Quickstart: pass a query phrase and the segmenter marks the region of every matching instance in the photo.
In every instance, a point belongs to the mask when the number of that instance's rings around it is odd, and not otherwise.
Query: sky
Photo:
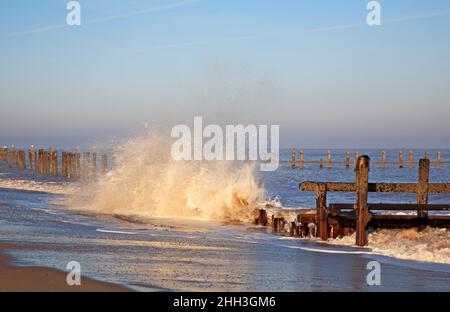
[[[309,148],[450,148],[450,2],[446,0],[380,0],[382,26],[367,26],[367,1],[353,0],[281,0],[79,0],[81,7],[81,26],[66,26],[67,0],[17,0],[0,2],[0,145],[86,146],[91,144],[104,145],[145,132],[145,124],[168,134],[175,124],[192,123],[193,116],[202,116],[205,124],[255,124],[280,125],[281,146]]]

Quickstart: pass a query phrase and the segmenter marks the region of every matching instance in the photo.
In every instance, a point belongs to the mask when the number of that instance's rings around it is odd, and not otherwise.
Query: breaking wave
[[[149,217],[172,217],[211,220],[235,220],[246,221],[252,219],[252,214],[258,199],[262,194],[262,190],[256,181],[254,166],[246,163],[239,164],[226,161],[174,161],[170,155],[171,139],[153,134],[144,137],[133,139],[117,149],[114,154],[115,160],[114,169],[99,179],[95,184],[82,189],[83,196],[88,198],[82,209],[108,214],[135,215]]]

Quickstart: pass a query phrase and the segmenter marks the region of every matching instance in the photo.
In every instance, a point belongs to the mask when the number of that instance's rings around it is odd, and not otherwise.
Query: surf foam
[[[422,262],[430,262],[446,264],[450,264],[450,232],[446,229],[441,229],[428,227],[421,231],[417,231],[417,229],[382,229],[369,234],[369,247],[373,252],[400,259],[421,261]],[[331,244],[350,246],[354,245],[355,239],[355,234],[329,241]]]

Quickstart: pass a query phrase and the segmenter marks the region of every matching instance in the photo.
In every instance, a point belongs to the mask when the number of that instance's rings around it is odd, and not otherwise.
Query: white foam
[[[50,193],[57,194],[74,194],[78,190],[77,186],[68,182],[62,182],[40,181],[27,180],[13,179],[0,179],[0,187],[2,188],[23,190],[32,191],[37,191]]]
[[[135,235],[138,233],[125,231],[112,230],[100,229],[96,229],[97,232],[107,233],[122,234],[131,235]]]
[[[378,254],[406,260],[413,260],[423,262],[428,262],[446,264],[450,264],[450,232],[446,229],[440,229],[428,227],[422,231],[418,231],[414,229],[400,230],[402,229],[383,229],[369,234],[369,243],[368,247],[374,252]],[[355,240],[355,233],[351,236],[347,236],[339,239],[329,240],[329,243],[344,246],[354,246]]]
[[[57,212],[50,209],[36,208],[31,208],[31,210],[40,211],[44,212],[48,214],[54,215],[58,215],[62,213],[58,212]]]

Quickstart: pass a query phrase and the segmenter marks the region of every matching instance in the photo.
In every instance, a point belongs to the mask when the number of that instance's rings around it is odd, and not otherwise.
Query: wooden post
[[[347,151],[346,154],[346,164],[345,164],[347,169],[350,168],[350,152]]]
[[[359,157],[355,171],[356,173],[356,194],[357,198],[356,207],[356,246],[364,246],[368,244],[366,229],[367,224],[369,220],[368,203],[368,190],[369,170],[370,158],[364,154],[363,156]]]
[[[74,167],[73,161],[73,157],[72,153],[68,152],[66,155],[67,159],[67,170],[66,174],[69,179],[73,177],[73,165]]]
[[[102,157],[102,172],[105,173],[107,172],[108,166],[108,161],[107,154],[103,154]]]
[[[323,160],[324,159],[320,158],[320,161],[319,164],[321,170],[323,167]]]
[[[43,155],[42,159],[43,163],[42,170],[42,172],[45,176],[47,173],[47,164],[48,160],[47,155],[47,151],[45,150],[43,150]]]
[[[76,170],[75,175],[76,178],[80,178],[81,174],[81,155],[78,151],[76,154],[75,152],[75,166]]]
[[[289,231],[290,229],[289,234],[291,237],[295,236],[295,231],[296,225],[294,221],[291,221],[290,224]]]
[[[299,154],[299,158],[300,164],[299,164],[301,169],[303,169],[304,165],[304,155],[303,150],[300,150]]]
[[[41,174],[43,173],[43,154],[44,150],[43,149],[39,149],[38,152],[38,159],[37,172]]]
[[[33,148],[34,157],[33,162],[33,166],[34,172],[38,172],[38,153],[34,146],[32,146]]]
[[[17,148],[15,148],[14,151],[14,162],[17,167],[19,164],[19,152]]]
[[[427,204],[428,202],[429,175],[430,164],[430,160],[428,159],[420,159],[419,162],[419,180],[417,190],[417,203],[420,204]],[[428,215],[428,211],[424,210],[419,210],[418,213],[418,217],[421,218],[426,218]]]
[[[413,151],[409,151],[409,168],[412,169],[413,165]]]
[[[282,233],[284,232],[285,224],[286,223],[285,219],[281,217],[280,219],[279,217],[278,232]]]
[[[292,146],[291,153],[291,167],[294,168],[296,167],[296,157],[295,150]]]
[[[294,236],[299,237],[301,236],[301,219],[300,215],[297,215],[297,216],[294,223],[295,227],[294,234]]]
[[[66,152],[62,152],[61,155],[61,175],[62,177],[66,177]]]
[[[424,159],[429,159],[429,152],[426,151],[424,154]]]
[[[326,204],[326,200],[327,192],[325,184],[317,184],[316,189],[316,222],[318,226],[318,234],[322,240],[328,240],[328,216]]]
[[[46,175],[47,163],[47,151],[43,150],[42,156],[42,160],[43,164],[42,165],[42,172],[45,176]]]
[[[8,156],[9,152],[7,147],[5,145],[3,148],[3,160],[7,165],[8,161]]]
[[[51,170],[52,172],[52,176],[58,176],[58,155],[57,151],[54,150],[52,153],[52,166]]]
[[[78,160],[77,153],[72,153],[72,171],[71,178],[74,179],[78,178],[78,171],[79,167],[78,164]]]
[[[47,151],[45,151],[45,162],[46,160],[45,173],[46,175],[50,175],[51,161],[51,150]]]
[[[92,159],[91,157],[92,162],[91,169],[91,174],[94,178],[96,176],[97,170],[97,153],[95,152],[93,153],[92,154]]]
[[[19,164],[18,163],[18,155],[17,148],[13,145],[12,145],[10,157],[10,159],[9,163],[15,165]]]
[[[31,145],[29,151],[29,167],[30,171],[34,171],[35,163],[35,155],[36,153],[34,145]]]
[[[440,151],[437,151],[436,158],[436,167],[438,170],[441,169],[441,156]]]
[[[403,152],[401,151],[399,151],[398,159],[399,163],[399,168],[403,168]]]
[[[386,158],[386,151],[384,150],[383,149],[381,159],[382,163],[382,167],[385,168]]]
[[[11,148],[7,149],[6,159],[6,163],[9,165],[11,163],[12,155],[11,157],[12,153]]]
[[[0,159],[1,161],[6,162],[7,160],[7,152],[8,150],[6,146],[3,146],[0,150]]]
[[[41,149],[40,163],[40,167],[39,172],[40,174],[44,174],[45,172],[45,158],[44,160],[45,154],[44,149]]]
[[[329,169],[331,168],[331,152],[329,149],[327,152],[327,165],[326,163],[327,169]]]
[[[76,166],[75,158],[75,154],[73,153],[69,153],[68,156],[69,163],[68,164],[69,176],[67,176],[71,179],[75,178]]]
[[[258,220],[258,224],[261,225],[266,226],[268,222],[267,217],[267,213],[265,209],[260,209],[259,212]]]
[[[358,161],[359,153],[358,152],[354,152],[354,166],[356,167]]]
[[[21,150],[19,151],[18,152],[18,166],[21,170],[25,170],[26,168],[26,164],[25,151]]]
[[[51,146],[48,151],[48,170],[47,174],[50,175],[52,175],[53,159],[53,149]]]

